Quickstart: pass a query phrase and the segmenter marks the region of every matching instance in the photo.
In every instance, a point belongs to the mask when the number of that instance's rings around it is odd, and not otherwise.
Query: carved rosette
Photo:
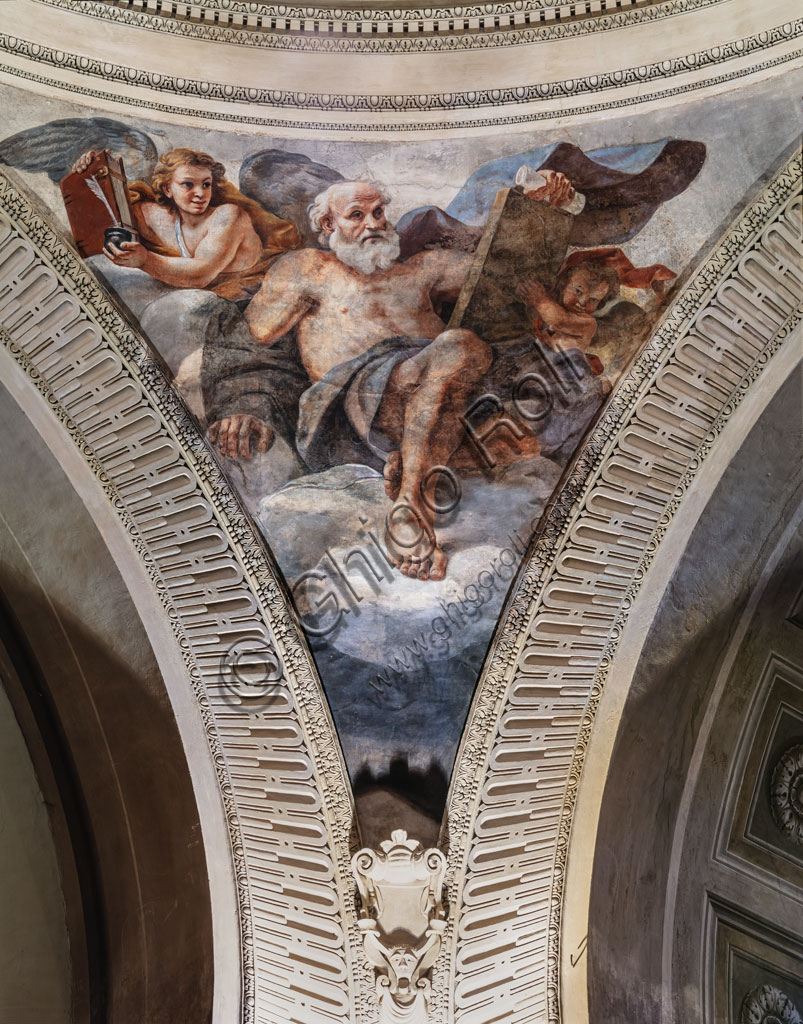
[[[774,768],[770,785],[770,800],[773,817],[779,829],[798,843],[803,845],[803,744],[798,744],[788,749],[782,756]]]
[[[769,983],[751,990],[746,997],[742,1006],[740,1018],[740,1024],[801,1024],[801,1015],[789,997],[779,989]]]
[[[446,862],[444,855],[437,849],[424,850],[418,841],[409,839],[405,830],[395,830],[379,851],[363,849],[353,857],[352,866],[359,894],[360,918],[358,924],[367,961],[374,967],[379,1024],[429,1024],[431,984],[429,973],[439,954],[447,922],[442,903],[442,888]]]

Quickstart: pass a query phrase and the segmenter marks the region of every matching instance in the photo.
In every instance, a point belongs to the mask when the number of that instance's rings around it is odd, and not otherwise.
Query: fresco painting
[[[360,143],[325,146],[242,136],[238,169],[225,166],[226,136],[207,132],[208,153],[187,128],[161,129],[104,116],[73,116],[41,121],[0,141],[0,159],[32,184],[44,176],[61,183],[76,243],[158,352],[278,562],[305,628],[357,790],[384,780],[426,778],[437,815],[474,689],[505,601],[551,494],[617,383],[642,348],[690,266],[650,223],[670,206],[687,225],[702,202],[694,187],[713,148],[725,146],[722,128],[654,136],[645,116],[638,141],[613,121],[602,146],[521,133],[493,160],[481,145],[473,170],[432,199],[412,175],[400,199],[396,162],[388,185],[381,180],[381,152],[358,173]],[[115,208],[111,184],[98,194],[122,157],[127,191]],[[745,191],[736,180],[724,186],[723,211]],[[470,143],[463,142],[461,165],[472,167]],[[708,239],[702,236],[682,244],[694,252]],[[337,163],[351,144],[356,159]]]

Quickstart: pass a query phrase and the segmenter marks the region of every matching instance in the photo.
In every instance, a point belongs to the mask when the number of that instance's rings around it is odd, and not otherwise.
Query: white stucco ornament
[[[743,1004],[740,1019],[740,1024],[801,1024],[801,1016],[791,999],[775,986],[766,984],[752,990],[746,997]]]
[[[771,782],[771,808],[776,823],[781,830],[799,843],[803,845],[803,744],[790,747],[781,757],[774,769]]]
[[[389,840],[382,842],[380,852],[365,848],[353,856],[352,867],[359,891],[361,917],[358,923],[366,956],[375,969],[380,1024],[428,1024],[431,986],[428,974],[440,951],[446,920],[441,900],[443,879],[446,863],[444,855],[437,849],[424,850],[418,841],[409,839],[405,830],[395,830]]]

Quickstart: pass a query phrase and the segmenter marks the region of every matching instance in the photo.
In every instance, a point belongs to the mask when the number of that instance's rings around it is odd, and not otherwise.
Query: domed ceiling
[[[656,341],[698,268],[734,219],[791,155],[799,132],[799,30],[787,3],[698,0],[664,2],[514,3],[443,9],[373,6],[302,8],[209,0],[177,2],[14,0],[0,40],[0,161],[9,177],[70,245],[161,364],[276,568],[284,614],[270,628],[302,632],[297,665],[314,666],[327,703],[315,720],[325,735],[331,713],[364,835],[375,841],[400,819],[423,840],[467,836],[479,786],[470,774],[515,764],[521,743],[491,751],[503,685],[529,643],[533,543],[547,535],[557,501],[597,464],[656,354]],[[528,709],[528,739],[513,719],[500,729],[527,746],[543,787],[563,792],[597,664],[635,564],[624,545],[593,590],[579,582],[594,558],[576,553],[542,628],[540,656],[517,697]],[[207,627],[216,637],[220,692],[258,720],[275,699],[283,663],[241,624],[249,610],[234,603]],[[669,423],[660,438],[675,437],[678,466],[694,449]],[[613,503],[622,514],[641,501],[635,484]],[[570,650],[577,607],[583,606],[582,650]],[[643,500],[644,537],[654,529],[659,508]]]

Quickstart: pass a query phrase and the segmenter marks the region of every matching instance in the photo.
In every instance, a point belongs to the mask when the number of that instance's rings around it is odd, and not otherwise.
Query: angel
[[[83,171],[97,151],[106,149],[123,158],[129,178],[129,196],[140,240],[113,247],[106,253],[111,261],[121,267],[138,268],[159,281],[176,288],[210,290],[223,297],[243,304],[258,290],[267,267],[274,257],[303,243],[292,222],[267,210],[257,197],[249,197],[227,180],[224,165],[207,154],[188,148],[173,148],[159,159],[153,135],[167,139],[163,130],[149,127],[149,133],[108,117],[63,118],[26,130],[0,141],[0,161],[28,173],[45,172],[55,184],[71,171]]]
[[[549,348],[561,350],[576,349],[583,353],[594,375],[600,375],[615,362],[617,371],[623,360],[615,360],[608,337],[603,348],[599,346],[600,310],[619,297],[623,292],[647,292],[652,300],[640,308],[630,302],[617,311],[619,321],[622,313],[631,313],[628,323],[631,329],[628,333],[634,335],[632,311],[641,312],[644,320],[648,309],[654,310],[664,299],[668,283],[676,277],[675,273],[663,265],[657,264],[641,268],[635,267],[618,247],[576,251],[566,258],[551,290],[535,279],[522,283],[518,292],[535,314],[533,328],[534,335]],[[604,388],[609,391],[613,381],[603,376]],[[627,358],[635,354],[630,344]]]
[[[108,245],[103,252],[117,266],[140,269],[163,283],[179,288],[207,289],[235,301],[250,297],[260,286],[265,271],[274,256],[303,244],[294,225],[269,213],[227,181],[224,166],[208,154],[187,148],[177,148],[163,155],[155,167],[150,182],[136,181],[129,183],[129,197],[139,236],[137,240]],[[83,172],[96,155],[94,149],[81,154],[72,167],[73,172]]]

